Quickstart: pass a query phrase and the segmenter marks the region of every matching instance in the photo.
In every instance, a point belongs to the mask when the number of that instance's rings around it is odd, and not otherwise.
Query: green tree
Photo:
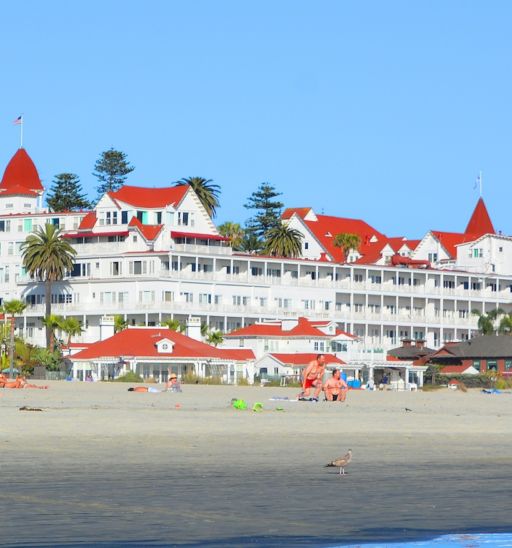
[[[65,240],[61,236],[61,230],[52,224],[46,224],[44,228],[38,227],[34,233],[29,235],[21,245],[23,265],[30,276],[44,283],[45,289],[45,317],[49,317],[51,313],[51,297],[52,285],[56,282],[63,279],[66,272],[72,269],[76,250]],[[46,346],[50,349],[51,328],[46,326]]]
[[[281,211],[283,207],[283,203],[274,199],[283,194],[278,192],[273,186],[268,183],[261,183],[257,190],[251,194],[244,206],[246,209],[255,210],[255,215],[248,220],[246,226],[246,231],[250,234],[254,234],[257,238],[262,239],[269,230],[281,223],[280,219]]]
[[[264,252],[267,254],[282,257],[288,257],[293,258],[300,257],[302,253],[302,244],[303,234],[297,230],[289,227],[282,223],[269,229],[265,235]]]
[[[16,338],[15,343],[15,347],[16,365],[18,369],[24,373],[30,374],[33,370],[34,366],[37,365],[37,353],[38,347],[34,345],[27,343],[21,338]]]
[[[50,351],[46,348],[38,348],[35,354],[35,359],[37,363],[45,367],[49,371],[59,371],[62,361],[62,356],[59,350]]]
[[[71,211],[90,208],[91,204],[87,199],[84,193],[78,175],[71,173],[61,173],[56,175],[52,183],[50,193],[47,197],[47,203],[50,209],[55,212]]]
[[[498,331],[498,333],[506,335],[512,335],[512,314],[509,313],[504,315],[499,324]]]
[[[245,236],[245,231],[239,223],[232,222],[228,221],[218,226],[218,230],[220,234],[224,237],[229,238],[230,244],[233,250],[241,252]]]
[[[161,325],[167,327],[171,330],[178,332],[182,332],[186,330],[186,326],[182,324],[179,320],[170,318],[167,319],[161,322]]]
[[[207,336],[207,342],[212,345],[216,347],[223,342],[224,338],[222,332],[218,330],[211,330]]]
[[[333,245],[336,247],[341,248],[344,256],[344,262],[348,262],[349,254],[352,249],[357,251],[360,245],[361,241],[360,237],[356,234],[350,233],[340,233],[335,235],[333,242]]]
[[[261,240],[257,236],[253,234],[246,234],[241,245],[241,251],[252,254],[258,254],[262,249],[263,244]]]
[[[497,330],[495,324],[498,316],[506,314],[502,308],[497,308],[490,311],[486,314],[483,313],[477,309],[472,309],[472,314],[478,316],[478,326],[479,332],[483,335],[490,335],[494,334]]]
[[[62,316],[51,314],[43,318],[42,318],[42,322],[45,327],[50,330],[50,337],[48,349],[53,352],[56,348],[55,335],[56,330],[62,328],[62,324],[63,320]]]
[[[3,310],[5,313],[10,315],[10,338],[9,353],[10,375],[12,378],[14,365],[15,343],[14,332],[15,334],[15,317],[22,314],[26,307],[26,305],[23,301],[16,299],[12,299],[12,300],[4,302],[3,306]]]
[[[63,332],[67,335],[67,341],[66,343],[68,347],[71,342],[72,337],[80,335],[83,331],[82,327],[78,319],[74,317],[67,317],[60,322],[60,327]]]
[[[132,172],[135,168],[128,163],[126,153],[111,148],[101,153],[100,158],[96,161],[93,174],[99,181],[99,185],[97,186],[98,198],[107,192],[117,191],[124,183],[128,174]]]
[[[114,332],[117,333],[127,328],[128,323],[127,320],[125,320],[123,315],[118,314],[114,316]]]
[[[207,212],[209,216],[213,218],[216,214],[216,210],[220,205],[218,197],[220,194],[220,186],[213,183],[212,179],[207,179],[200,177],[187,177],[189,178],[184,178],[174,183],[174,186],[181,186],[188,185],[193,189],[201,203]]]

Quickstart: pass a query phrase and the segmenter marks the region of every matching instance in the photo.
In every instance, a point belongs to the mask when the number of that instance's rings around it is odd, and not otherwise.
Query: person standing
[[[323,354],[319,354],[315,359],[311,361],[304,371],[303,375],[302,392],[297,399],[300,401],[304,401],[309,400],[311,388],[314,388],[313,401],[318,401],[319,394],[322,390],[322,381],[325,371],[325,357]]]

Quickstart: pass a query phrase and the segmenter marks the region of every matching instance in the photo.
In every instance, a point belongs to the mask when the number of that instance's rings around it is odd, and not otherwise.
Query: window
[[[498,369],[496,360],[487,360],[487,370],[490,371],[492,370],[497,371]]]
[[[178,212],[178,225],[181,226],[188,226],[189,224],[189,213],[187,212]]]
[[[428,261],[432,263],[436,263],[438,260],[438,254],[434,252],[430,252],[432,253],[428,253]]]
[[[122,211],[121,216],[121,223],[123,224],[127,224],[128,222],[128,211]]]
[[[53,225],[58,227],[60,223],[60,222],[59,218],[52,218],[51,220],[51,224],[53,224]]]
[[[512,369],[512,360],[505,360],[504,364],[505,370],[509,370]]]
[[[472,366],[478,371],[480,371],[481,364],[480,360],[473,360]]]
[[[262,276],[263,274],[263,269],[259,267],[251,267],[251,275],[254,276]]]
[[[359,283],[363,282],[363,274],[354,274],[354,282]]]
[[[9,220],[0,220],[0,232],[10,232],[11,221]]]
[[[154,291],[146,290],[144,291],[139,291],[139,302],[143,304],[149,304],[154,303],[155,293]]]
[[[119,261],[115,261],[111,263],[111,275],[113,276],[117,276],[121,275],[122,269],[122,265]]]
[[[232,301],[234,306],[247,306],[248,302],[248,297],[244,296],[240,296],[234,295],[232,297]]]
[[[443,283],[443,287],[446,289],[454,289],[455,287],[455,282],[452,280],[444,280]]]
[[[163,291],[163,301],[168,303],[173,301],[174,298],[173,293],[172,291]]]
[[[14,251],[14,242],[8,242],[8,255],[13,255]]]
[[[136,215],[138,220],[143,224],[148,224],[148,212],[146,211],[137,211]]]
[[[308,242],[304,242],[304,249],[307,250],[309,249],[309,244]]]
[[[13,203],[7,203],[5,206],[6,209],[12,209],[14,207]]]
[[[24,232],[32,232],[32,219],[24,219],[23,224],[23,228]]]
[[[281,273],[280,269],[275,269],[267,268],[267,276],[270,277],[280,278],[281,277]]]
[[[145,261],[131,261],[129,264],[129,273],[135,275],[147,274],[147,262]]]
[[[316,306],[316,301],[314,300],[308,299],[304,299],[303,301],[302,299],[303,308],[306,310],[314,310]]]
[[[118,302],[120,305],[124,303],[127,303],[129,299],[128,298],[128,292],[118,292]]]
[[[157,212],[156,215],[156,224],[161,224],[162,222],[162,212]]]
[[[180,294],[184,302],[189,303],[193,303],[193,293],[189,292],[181,292]]]
[[[380,284],[382,283],[382,279],[380,275],[371,275],[370,278],[370,282],[373,284]]]
[[[240,272],[240,267],[235,265],[236,266],[231,267],[229,264],[227,267],[226,265],[226,273],[229,274],[233,274],[238,275]]]
[[[116,225],[118,216],[117,215],[117,211],[112,211],[114,212],[107,211],[106,214],[106,224],[109,225]]]
[[[212,295],[208,293],[200,293],[199,296],[199,303],[202,304],[212,304]]]
[[[498,250],[498,252],[502,253],[503,251],[503,247],[499,247]]]

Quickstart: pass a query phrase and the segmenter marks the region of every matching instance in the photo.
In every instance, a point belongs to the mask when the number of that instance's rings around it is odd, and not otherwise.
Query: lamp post
[[[14,315],[11,315],[10,322],[11,320],[10,339],[10,347],[9,351],[10,357],[9,355],[10,361],[10,371],[9,375],[12,379],[13,377],[14,361],[14,338],[15,324],[15,320]]]

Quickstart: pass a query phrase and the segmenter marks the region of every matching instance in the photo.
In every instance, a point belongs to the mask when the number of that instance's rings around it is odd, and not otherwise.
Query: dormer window
[[[156,343],[157,352],[162,353],[172,353],[174,344],[171,340],[167,338],[163,338]]]
[[[117,221],[118,217],[117,215],[117,211],[107,211],[106,214],[106,225],[117,225]]]

